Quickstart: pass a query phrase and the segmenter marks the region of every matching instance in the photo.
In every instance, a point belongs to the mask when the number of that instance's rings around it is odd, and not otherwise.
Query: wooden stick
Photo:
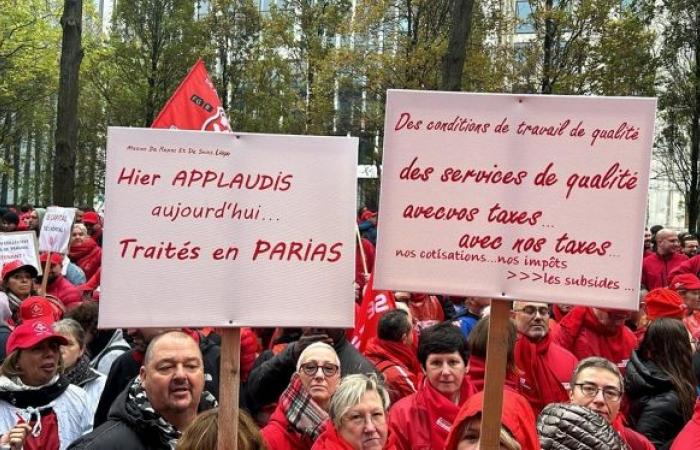
[[[221,329],[222,344],[221,349],[219,396],[218,435],[218,450],[237,450],[237,441],[239,417],[240,373],[240,359],[241,331],[239,327]]]
[[[356,223],[355,227],[356,235],[359,247],[365,277],[369,277],[369,273],[366,258],[364,251],[364,249],[362,243],[362,238],[360,233],[359,228]]]
[[[508,324],[511,306],[511,301],[491,300],[491,307],[487,348],[484,396],[481,427],[480,444],[480,450],[490,450],[500,448],[500,440],[501,418],[503,402],[503,390],[506,373],[508,342]]]
[[[49,251],[48,253],[46,262],[44,267],[44,271],[42,275],[42,279],[41,290],[40,294],[43,296],[47,295],[46,294],[47,285],[48,279],[48,273],[50,269],[51,261],[51,257],[52,253]]]

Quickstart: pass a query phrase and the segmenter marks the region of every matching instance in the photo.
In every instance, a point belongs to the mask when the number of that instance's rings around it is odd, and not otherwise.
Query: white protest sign
[[[39,239],[39,247],[40,251],[59,253],[67,253],[72,230],[72,226],[75,214],[75,208],[48,207],[42,223]]]
[[[36,235],[33,231],[23,231],[21,232],[0,233],[0,266],[10,261],[19,260],[36,268],[39,275],[43,272],[39,261],[37,240]]]
[[[352,327],[354,311],[354,209],[356,198],[357,138],[238,134],[131,128],[110,128],[108,134],[104,231],[100,310],[100,327],[209,326],[313,326]]]
[[[375,278],[375,288],[496,298],[517,299],[631,309],[638,308],[643,234],[651,149],[654,132],[655,99],[553,96],[501,95],[404,91],[388,91]]]

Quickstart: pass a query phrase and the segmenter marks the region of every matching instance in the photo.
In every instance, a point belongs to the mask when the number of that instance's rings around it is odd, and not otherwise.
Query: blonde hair
[[[179,440],[176,449],[179,450],[217,450],[218,440],[218,409],[214,408],[199,414],[193,422],[186,429]],[[239,410],[238,445],[238,450],[268,450],[260,431],[251,417],[244,410]]]
[[[314,342],[305,348],[301,353],[297,361],[296,366],[296,371],[298,372],[301,366],[305,361],[308,354],[312,351],[316,349],[324,349],[330,351],[335,356],[335,361],[339,368],[341,366],[339,358],[334,348],[328,344],[323,342]]]
[[[384,412],[388,410],[390,403],[388,392],[379,382],[376,373],[365,374],[357,374],[349,375],[343,378],[340,383],[330,402],[329,414],[336,428],[340,428],[342,418],[350,409],[359,404],[363,396],[368,392],[372,391],[376,392],[380,399]]]

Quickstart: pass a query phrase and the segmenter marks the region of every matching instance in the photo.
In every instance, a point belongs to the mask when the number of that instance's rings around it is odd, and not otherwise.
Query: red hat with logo
[[[90,211],[83,213],[82,222],[85,224],[95,224],[99,223],[99,216],[96,212]]]
[[[670,289],[664,288],[658,288],[649,292],[645,298],[647,319],[654,320],[660,318],[672,318],[683,319],[686,314],[686,307],[681,296],[676,292]]]
[[[700,280],[695,274],[689,273],[685,273],[683,274],[679,274],[673,277],[670,284],[670,288],[675,291],[682,290],[700,290]]]
[[[2,279],[5,280],[14,273],[20,270],[27,270],[34,279],[38,275],[38,271],[33,265],[27,264],[20,260],[12,260],[2,265]]]
[[[14,351],[19,349],[24,350],[31,348],[46,340],[51,339],[56,341],[61,345],[68,345],[67,339],[59,334],[55,333],[50,322],[40,319],[23,322],[13,330],[8,339],[6,346],[6,351],[8,355]]]
[[[54,322],[63,318],[63,310],[55,303],[45,297],[39,296],[31,296],[24,300],[20,306],[20,316],[23,322],[24,321],[39,319],[43,319],[48,322]]]
[[[62,265],[63,261],[63,257],[61,254],[57,253],[51,253],[51,264],[54,265]],[[40,256],[40,261],[42,265],[45,264],[48,258],[49,253],[42,253]]]

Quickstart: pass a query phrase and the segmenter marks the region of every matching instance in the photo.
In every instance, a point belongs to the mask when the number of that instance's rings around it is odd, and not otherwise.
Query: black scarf
[[[89,357],[84,353],[77,361],[75,365],[68,371],[64,373],[64,376],[68,382],[82,388],[89,382],[98,378],[99,374],[91,370]]]

